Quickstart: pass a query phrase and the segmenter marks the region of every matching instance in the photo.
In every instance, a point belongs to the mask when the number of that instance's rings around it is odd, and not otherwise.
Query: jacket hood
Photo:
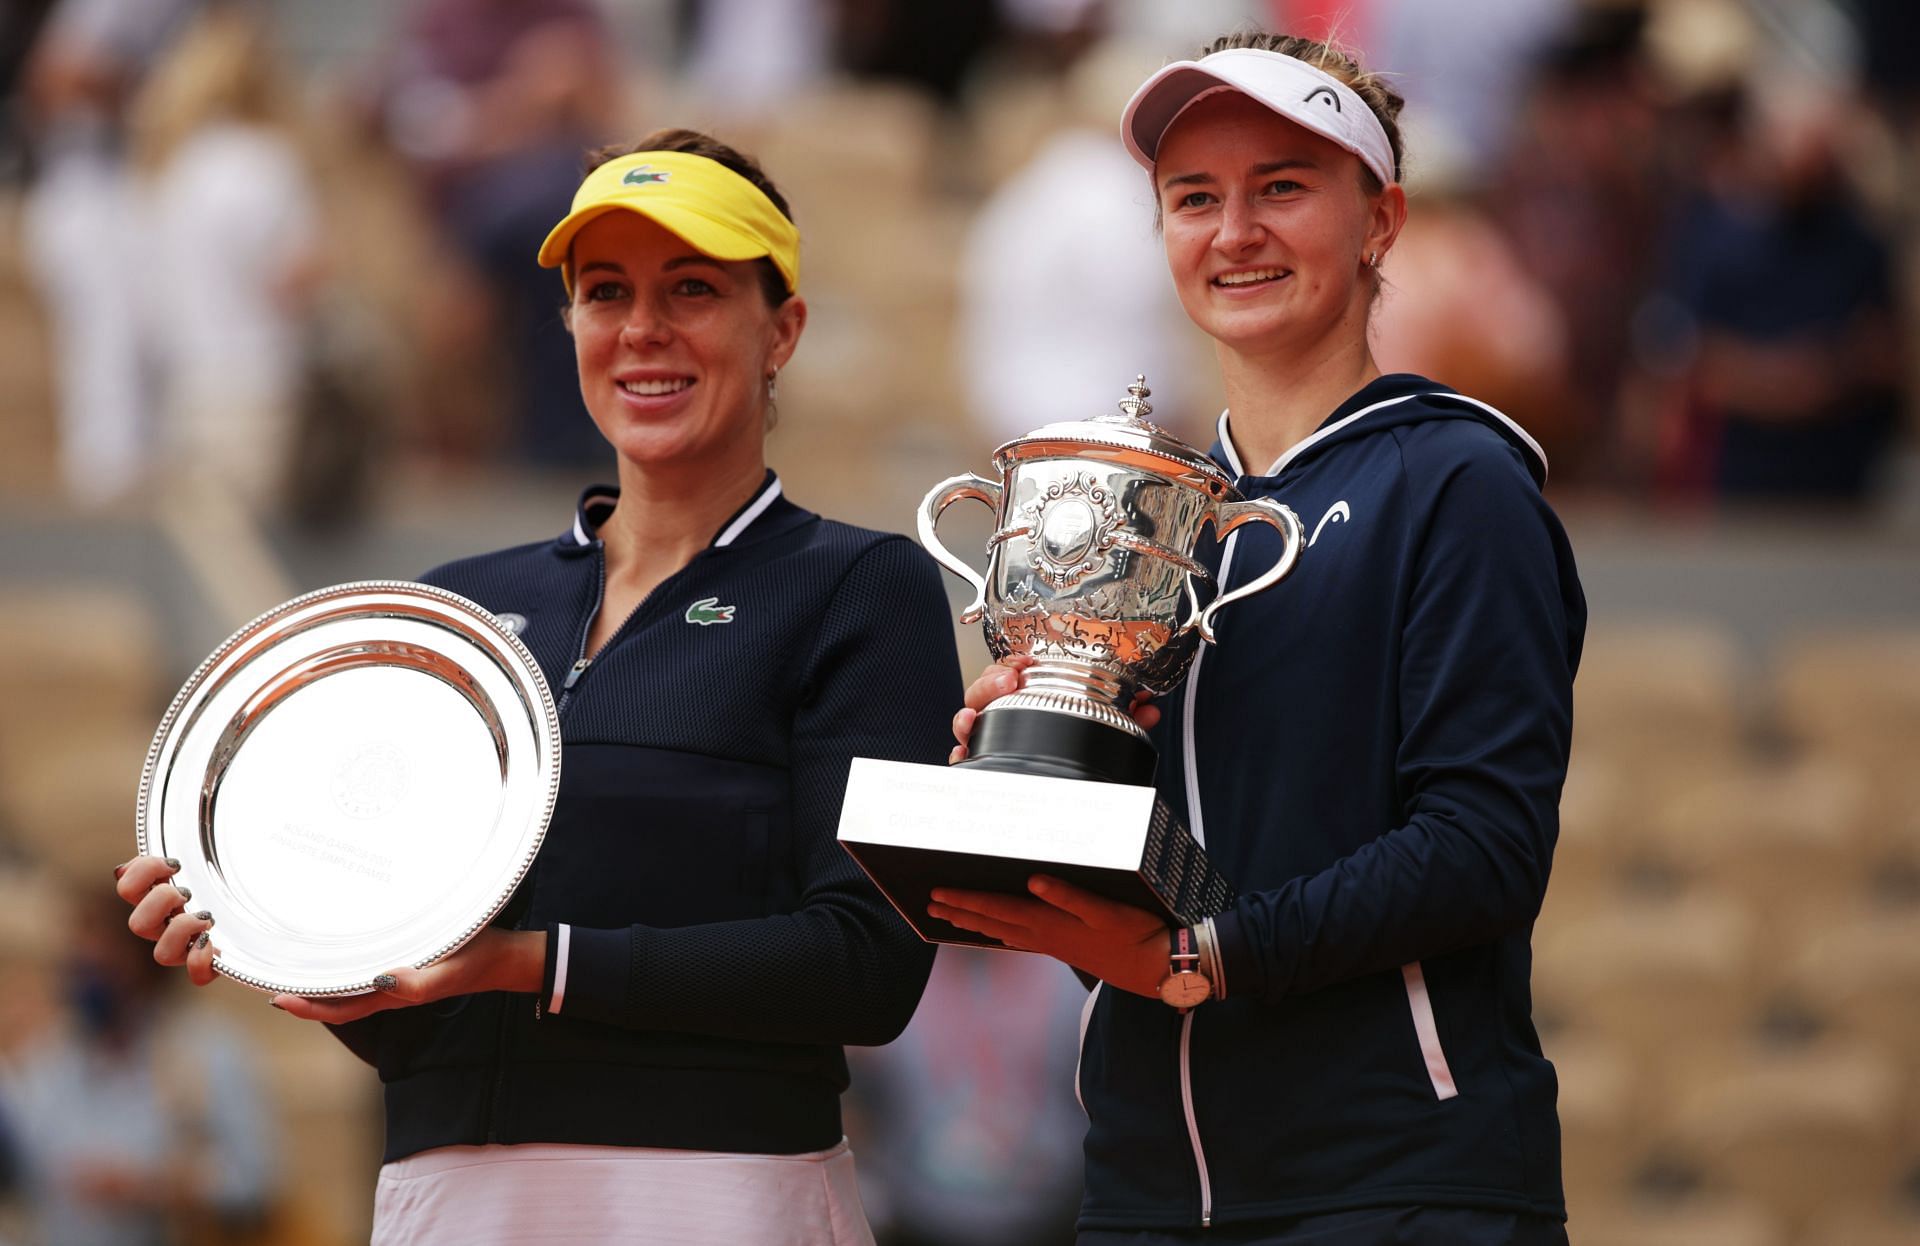
[[[1458,393],[1450,387],[1415,374],[1399,373],[1380,376],[1349,397],[1312,434],[1291,448],[1265,470],[1241,463],[1228,432],[1230,412],[1222,412],[1217,425],[1218,439],[1210,451],[1211,457],[1235,477],[1250,476],[1277,477],[1326,453],[1332,447],[1403,425],[1434,420],[1468,420],[1488,426],[1518,450],[1537,486],[1544,486],[1549,471],[1544,449],[1518,423],[1488,404]]]

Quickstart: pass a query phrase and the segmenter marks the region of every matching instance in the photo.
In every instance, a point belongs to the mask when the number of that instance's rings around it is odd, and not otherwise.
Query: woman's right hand
[[[1030,655],[1014,654],[989,665],[966,689],[963,708],[954,715],[952,727],[957,743],[949,756],[949,765],[966,759],[971,731],[980,711],[993,701],[1019,689],[1024,681],[1024,670],[1035,663]],[[1151,703],[1151,693],[1140,692],[1134,700],[1129,712],[1141,727],[1150,728],[1160,720],[1160,710]]]
[[[210,929],[215,924],[211,914],[204,911],[187,912],[192,892],[171,882],[180,867],[176,860],[141,855],[116,869],[116,893],[134,908],[127,925],[133,933],[155,943],[154,959],[162,965],[185,965],[191,982],[203,986],[215,979],[213,960],[219,949],[211,944]]]

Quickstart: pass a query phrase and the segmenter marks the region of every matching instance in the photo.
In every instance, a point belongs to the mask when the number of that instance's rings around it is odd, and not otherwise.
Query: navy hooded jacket
[[[1091,999],[1078,1086],[1090,1118],[1083,1228],[1181,1228],[1389,1205],[1455,1205],[1563,1216],[1555,1078],[1530,1021],[1530,931],[1547,883],[1571,733],[1571,687],[1585,628],[1585,603],[1565,533],[1539,492],[1547,465],[1533,440],[1498,412],[1418,376],[1390,375],[1371,382],[1265,473],[1238,463],[1224,415],[1214,455],[1247,496],[1278,499],[1300,515],[1311,542],[1289,580],[1221,612],[1217,645],[1202,652],[1156,728],[1160,788],[1241,895],[1216,921],[1225,996],[1182,1015],[1161,1003],[1102,986]],[[1226,589],[1246,583],[1280,555],[1278,532],[1251,524],[1203,555]]]

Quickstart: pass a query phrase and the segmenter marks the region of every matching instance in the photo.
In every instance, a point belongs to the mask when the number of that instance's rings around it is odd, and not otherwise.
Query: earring
[[[1383,261],[1383,257],[1380,251],[1374,250],[1369,256],[1366,262],[1368,266],[1373,268],[1378,269]]]
[[[768,373],[766,380],[767,399],[769,403],[777,402],[777,371]]]

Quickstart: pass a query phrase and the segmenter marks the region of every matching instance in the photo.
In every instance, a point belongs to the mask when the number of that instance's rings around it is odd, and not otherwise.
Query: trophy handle
[[[943,567],[972,584],[976,591],[974,600],[960,615],[960,622],[970,624],[984,618],[987,587],[985,577],[949,551],[938,537],[936,528],[939,517],[949,505],[958,500],[971,499],[985,503],[998,515],[1002,494],[1001,484],[971,473],[950,477],[936,485],[923,499],[918,518],[918,533],[922,543]]]
[[[1223,540],[1236,529],[1249,522],[1265,522],[1283,532],[1286,544],[1281,556],[1272,567],[1248,583],[1216,598],[1199,614],[1197,624],[1201,638],[1208,643],[1215,643],[1214,621],[1220,610],[1227,605],[1265,590],[1283,579],[1292,571],[1305,544],[1302,523],[1288,506],[1268,499],[1257,499],[1249,501],[1222,503],[1212,515],[1217,538]]]

